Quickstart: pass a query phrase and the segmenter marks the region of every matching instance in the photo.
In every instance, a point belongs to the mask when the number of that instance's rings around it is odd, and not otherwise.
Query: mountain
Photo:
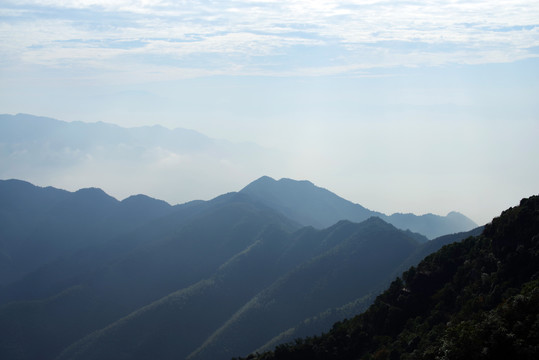
[[[284,178],[277,181],[267,176],[263,176],[243,188],[240,192],[247,194],[256,200],[281,212],[290,218],[305,226],[313,226],[317,228],[325,228],[340,220],[348,220],[356,222],[361,222],[372,216],[376,216],[401,229],[419,233],[424,235],[431,239],[444,235],[472,230],[478,226],[471,220],[458,212],[452,212],[445,216],[427,214],[419,216],[412,214],[394,214],[388,216],[379,212],[369,210],[358,204],[353,203],[338,196],[330,191],[316,186],[308,181],[298,181]]]
[[[149,198],[130,198],[121,202],[111,197],[99,189],[91,188],[70,192],[49,187],[41,188],[20,180],[0,180],[0,254],[0,268],[4,270],[0,274],[0,284],[6,284],[20,278],[25,274],[59,257],[81,249],[94,242],[107,241],[121,233],[132,230],[146,222],[171,212],[173,207],[164,202]]]
[[[247,359],[283,359],[423,359],[536,359],[539,354],[539,195],[520,201],[519,206],[507,210],[485,227],[481,235],[448,245],[427,257],[416,267],[412,267],[390,285],[365,312],[350,319],[335,323],[329,332],[321,336],[298,339],[293,343],[277,346],[273,351],[251,355]]]
[[[19,178],[38,184],[52,184],[73,189],[98,186],[119,199],[141,192],[175,203],[181,203],[195,199],[208,198],[208,194],[221,194],[236,186],[238,178],[248,178],[264,172],[268,164],[281,163],[279,154],[251,143],[236,143],[209,137],[193,130],[182,128],[169,129],[161,126],[142,126],[129,128],[102,122],[87,123],[74,121],[70,122],[26,114],[9,115],[0,113],[0,179]],[[219,181],[215,181],[211,175],[219,174]]]
[[[308,181],[298,181],[284,178],[277,181],[266,175],[245,186],[240,192],[251,196],[254,200],[259,201],[281,212],[290,218],[305,226],[312,226],[316,228],[326,228],[341,220],[349,220],[355,222],[360,222],[374,216],[382,216],[382,214],[367,209],[342,198],[327,190],[316,186]]]
[[[128,128],[101,122],[90,123],[61,121],[55,119],[24,114],[10,115],[0,113],[0,179],[14,178],[25,179],[38,184],[56,184],[60,186],[74,188],[100,187],[119,199],[140,191],[176,203],[208,197],[208,190],[213,194],[220,194],[235,186],[238,178],[252,178],[266,172],[269,164],[284,164],[282,155],[249,143],[234,143],[212,138],[192,130],[180,128],[170,129],[160,126],[147,126]],[[394,214],[390,216],[370,210],[341,198],[327,190],[318,187],[307,181],[296,181],[288,179],[274,180],[268,177],[263,177],[245,187],[242,192],[282,213],[300,224],[321,229],[328,227],[343,219],[359,223],[373,216],[377,216],[401,229],[423,234],[430,239],[447,234],[470,230],[478,226],[463,215],[453,212],[445,216],[429,214],[418,216],[411,214]],[[219,181],[215,182],[211,174],[219,174]]]
[[[425,238],[409,231],[400,230],[376,217],[360,222],[340,221],[324,229],[303,226],[243,192],[225,194],[208,201],[197,201],[175,206],[139,194],[118,202],[100,189],[90,188],[72,192],[50,188],[42,188],[17,180],[0,181],[0,221],[8,226],[2,229],[2,252],[8,259],[25,259],[25,268],[0,287],[0,358],[21,359],[162,358],[223,359],[283,341],[293,332],[305,331],[311,335],[327,330],[332,318],[363,310],[394,276],[395,272],[415,261],[439,240],[427,242]],[[33,249],[49,249],[45,259]],[[458,241],[469,234],[457,234],[450,241]],[[13,262],[1,262],[8,269]],[[256,331],[262,323],[271,325]]]
[[[219,268],[213,276],[165,297],[82,339],[65,350],[60,359],[88,359],[106,356],[119,357],[123,354],[132,359],[140,359],[152,354],[158,358],[225,359],[239,352],[247,352],[263,345],[293,325],[328,309],[355,301],[388,283],[396,265],[408,258],[420,245],[405,232],[399,230],[377,218],[372,218],[360,224],[343,221],[323,231],[306,228],[290,233],[275,227],[267,228],[252,245]],[[272,323],[263,329],[259,328],[260,323]],[[134,345],[132,338],[145,339]],[[172,339],[184,339],[180,343]]]
[[[418,233],[423,234],[430,238],[432,238],[454,233],[471,230],[477,227],[477,224],[463,214],[453,211],[444,216],[442,216],[431,214],[426,214],[419,216],[412,214],[408,214],[396,213],[389,216],[383,216],[383,219],[399,228],[408,229]]]
[[[253,206],[241,200],[244,196],[228,193],[209,202],[199,202],[180,207],[167,215],[108,241],[94,242],[79,251],[63,256],[27,275],[20,280],[4,286],[1,292],[5,304],[0,308],[1,332],[6,335],[0,349],[1,358],[21,358],[54,358],[60,350],[83,336],[118,320],[129,313],[179,289],[187,288],[211,275],[222,265],[249,247],[259,233],[267,226],[274,223],[287,229],[295,229],[296,225],[281,215],[263,207]],[[211,297],[211,308],[220,309],[217,301],[221,296]],[[222,296],[228,289],[221,289]]]
[[[417,242],[401,231],[377,218],[371,218],[359,224],[343,221],[327,229],[328,237],[323,240],[332,246],[326,251],[309,259],[266,288],[238,310],[231,319],[220,328],[199,348],[191,354],[190,359],[211,359],[231,357],[261,346],[279,334],[307,318],[331,308],[338,307],[363,297],[376,290],[379,286],[388,282],[395,266],[405,260],[410,253],[418,247]],[[303,242],[307,240],[300,237],[296,241]],[[237,339],[238,333],[244,334],[241,339]]]
[[[66,148],[73,150],[87,150],[97,146],[107,147],[119,144],[135,145],[143,147],[156,146],[161,146],[172,149],[190,152],[209,147],[214,146],[213,140],[193,130],[179,128],[172,130],[159,126],[127,128],[103,122],[90,123],[78,122],[67,122],[45,117],[40,117],[27,114],[20,114],[14,115],[0,114],[0,121],[0,142],[11,145],[6,149],[12,151],[25,146],[34,145],[24,149],[35,155],[34,151],[38,148],[43,149],[47,146],[51,149],[62,150]],[[25,156],[31,155],[26,152]]]
[[[292,341],[297,338],[311,336],[315,334],[320,334],[327,331],[336,322],[346,318],[350,318],[365,311],[374,300],[375,295],[383,290],[387,281],[381,281],[376,291],[372,291],[366,295],[343,305],[329,308],[313,316],[304,319],[272,339],[261,347],[257,349],[257,353],[272,350],[277,345]],[[411,266],[417,265],[422,259],[446,245],[465,239],[471,236],[476,236],[481,234],[483,227],[479,227],[468,232],[453,234],[440,237],[423,244],[416,249],[405,261],[400,264],[389,278],[393,279],[401,274]]]

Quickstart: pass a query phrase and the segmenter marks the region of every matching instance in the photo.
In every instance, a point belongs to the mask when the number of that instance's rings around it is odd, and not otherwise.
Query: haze
[[[38,0],[0,2],[0,114],[27,113],[66,121],[105,122],[127,127],[161,125],[170,128],[189,128],[243,151],[211,152],[193,157],[166,149],[148,160],[142,164],[84,163],[61,171],[36,169],[31,173],[2,158],[0,177],[5,178],[24,176],[23,180],[70,189],[96,185],[118,198],[141,192],[173,203],[209,198],[241,188],[261,175],[309,180],[363,206],[386,213],[405,212],[445,214],[456,209],[482,224],[522,198],[538,193],[539,166],[539,3],[535,1],[286,1],[169,1]]]

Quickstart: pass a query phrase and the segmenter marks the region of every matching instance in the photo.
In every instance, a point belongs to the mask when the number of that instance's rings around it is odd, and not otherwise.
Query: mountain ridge
[[[340,220],[345,219],[358,222],[365,220],[372,216],[377,216],[401,229],[421,233],[430,239],[447,234],[471,230],[478,225],[461,213],[454,211],[449,212],[446,216],[442,216],[429,213],[420,216],[410,213],[395,213],[389,216],[380,212],[370,210],[360,205],[340,197],[327,189],[319,187],[307,180],[295,180],[287,178],[276,180],[268,176],[262,176],[239,191],[251,196],[255,199],[281,212],[305,226],[309,225],[319,228],[327,227]]]
[[[246,358],[251,360],[312,359],[340,360],[365,359],[508,359],[535,359],[539,353],[539,231],[539,195],[521,200],[519,205],[508,209],[486,226],[480,235],[467,238],[461,242],[454,242],[433,253],[395,279],[364,313],[336,322],[328,333],[319,336],[296,339],[293,343],[279,345],[272,350],[261,353],[252,354]]]
[[[421,235],[399,229],[378,217],[371,217],[360,223],[342,219],[324,229],[302,226],[282,213],[242,192],[226,193],[208,201],[196,201],[174,206],[143,195],[136,195],[120,201],[93,187],[71,192],[39,187],[26,183],[0,181],[0,195],[12,196],[10,202],[0,200],[0,222],[9,222],[14,234],[25,234],[25,241],[18,250],[53,247],[47,259],[29,257],[27,252],[21,252],[30,265],[25,275],[0,287],[0,357],[29,360],[38,356],[48,360],[60,356],[69,360],[129,355],[133,360],[159,354],[160,359],[190,357],[194,360],[210,360],[248,352],[284,338],[291,328],[316,333],[326,330],[331,319],[366,307],[383,285],[390,282],[398,268],[416,261],[415,254],[426,254],[437,241],[429,241]],[[270,320],[275,324],[257,334],[251,333],[254,326]],[[5,191],[6,184],[21,188],[20,193]],[[39,216],[24,217],[28,207]],[[467,234],[456,234],[451,241],[458,241]],[[309,182],[300,182],[299,186],[315,186]],[[297,182],[291,179],[287,185],[297,186]],[[0,266],[7,265],[0,256]]]
[[[24,114],[0,114],[0,179],[10,178],[23,179],[39,184],[51,184],[58,187],[73,189],[95,186],[105,189],[119,199],[141,192],[165,200],[171,204],[183,203],[196,199],[207,199],[230,190],[237,184],[237,179],[247,178],[262,171],[267,164],[278,163],[282,156],[278,151],[247,142],[236,142],[211,137],[196,131],[179,127],[172,129],[160,126],[127,127],[103,122],[72,122]],[[215,181],[217,173],[219,181]]]

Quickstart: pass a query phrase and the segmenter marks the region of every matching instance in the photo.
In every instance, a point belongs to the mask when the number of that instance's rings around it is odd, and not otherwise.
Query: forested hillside
[[[539,355],[539,195],[522,200],[519,206],[507,210],[485,227],[481,235],[448,245],[424,259],[417,267],[412,267],[390,285],[389,289],[377,297],[373,305],[361,315],[335,323],[330,331],[322,336],[299,338],[292,343],[278,346],[272,351],[248,356],[247,359],[340,359],[536,359]]]
[[[174,208],[165,202],[140,195],[132,196],[122,201],[118,201],[100,189],[92,188],[71,192],[50,187],[45,188],[37,187],[27,182],[18,180],[0,180],[0,270],[0,285],[12,283],[37,268],[61,257],[95,244],[107,242],[115,237],[133,230],[148,222],[171,213]],[[2,292],[0,300],[6,293]]]
[[[175,206],[140,195],[120,201],[95,188],[71,192],[50,188],[40,188],[18,180],[0,181],[0,220],[5,226],[0,231],[1,267],[8,270],[0,289],[0,357],[10,359],[91,359],[114,358],[145,359],[150,357],[164,359],[188,358],[195,360],[225,359],[282,343],[296,336],[318,334],[329,329],[334,321],[363,311],[402,269],[414,264],[443,245],[467,237],[470,233],[461,233],[428,241],[423,235],[401,230],[376,217],[358,223],[342,220],[324,229],[302,226],[279,211],[242,192],[225,194],[209,201],[197,201]]]

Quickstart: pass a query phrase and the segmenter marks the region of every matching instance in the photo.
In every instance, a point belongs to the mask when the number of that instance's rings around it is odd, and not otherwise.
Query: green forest
[[[330,331],[321,336],[298,338],[294,342],[277,346],[273,351],[253,354],[241,359],[259,360],[306,359],[441,359],[538,359],[539,348],[539,195],[522,200],[519,206],[507,210],[485,227],[481,235],[448,245],[427,257],[416,267],[412,267],[393,282],[387,290],[377,297],[367,311],[350,319],[336,322]]]
[[[309,221],[324,219],[329,211],[344,214],[364,209],[306,181],[274,180],[265,177],[239,192],[225,194],[208,201],[197,201],[175,206],[140,194],[118,201],[96,187],[73,192],[52,188],[41,188],[19,180],[0,181],[0,358],[16,360],[167,359],[209,360],[247,359],[396,359],[535,358],[537,354],[538,197],[527,198],[484,227],[451,233],[429,240],[426,236],[388,223],[384,217],[372,216],[361,221],[341,220],[322,230],[304,223],[299,214],[308,214]],[[451,222],[451,218],[418,217],[409,224],[436,219]],[[307,200],[312,211],[303,211]]]

